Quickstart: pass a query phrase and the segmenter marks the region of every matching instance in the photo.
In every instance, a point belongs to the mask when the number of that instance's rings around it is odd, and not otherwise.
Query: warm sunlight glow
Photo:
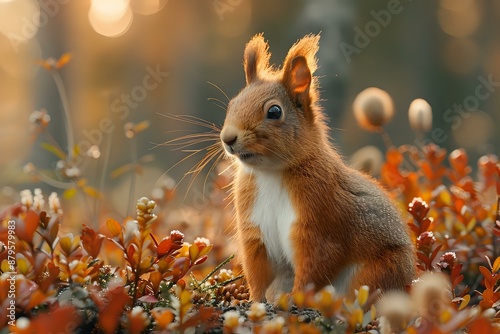
[[[169,0],[131,0],[130,4],[134,12],[138,13],[142,15],[150,15],[155,13],[162,9],[168,1]]]
[[[97,1],[93,1],[88,16],[91,25],[96,32],[107,37],[117,37],[125,33],[130,26],[133,20],[133,13],[129,6],[128,1],[122,0],[101,0]],[[97,2],[99,4],[94,6]]]
[[[477,29],[481,21],[481,13],[478,4],[474,1],[460,1],[454,6],[450,6],[447,1],[443,1],[438,11],[437,15],[438,21],[443,31],[448,34],[455,37],[466,37],[472,35]],[[462,4],[459,7],[458,4]]]
[[[22,42],[32,38],[36,35],[40,22],[40,8],[37,0],[0,0],[0,32],[7,36],[7,37],[13,41]]]
[[[116,22],[121,20],[129,9],[129,0],[92,0],[90,11],[93,17],[99,21]]]

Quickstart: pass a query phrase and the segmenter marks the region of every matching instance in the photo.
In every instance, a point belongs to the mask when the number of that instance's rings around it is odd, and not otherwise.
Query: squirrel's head
[[[315,55],[318,49],[319,35],[308,35],[293,45],[287,55],[281,69],[275,70],[269,64],[270,54],[262,33],[253,37],[246,46],[244,54],[244,67],[246,79],[246,87],[230,101],[221,135],[223,146],[228,154],[235,157],[246,166],[265,169],[281,169],[298,162],[313,150],[319,146],[326,135],[326,129],[320,109],[317,105],[318,95],[317,78],[312,75],[317,67]]]

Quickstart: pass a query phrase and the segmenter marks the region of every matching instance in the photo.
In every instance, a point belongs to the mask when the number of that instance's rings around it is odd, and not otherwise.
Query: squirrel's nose
[[[221,133],[221,139],[226,145],[231,146],[235,144],[237,140],[237,130],[233,127],[227,126],[229,127],[225,127]]]

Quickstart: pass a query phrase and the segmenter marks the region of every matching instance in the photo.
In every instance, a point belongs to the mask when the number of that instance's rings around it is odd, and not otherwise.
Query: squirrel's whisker
[[[215,98],[211,97],[206,100],[211,101],[213,102],[217,105],[215,102],[217,102],[221,104],[222,105],[218,105],[220,107],[224,106],[226,108],[222,108],[226,111],[228,105],[226,104],[228,103],[226,103],[221,100],[217,98]]]
[[[225,97],[228,101],[229,103],[230,99],[226,93],[218,86],[214,83],[209,81],[206,82],[221,92]]]

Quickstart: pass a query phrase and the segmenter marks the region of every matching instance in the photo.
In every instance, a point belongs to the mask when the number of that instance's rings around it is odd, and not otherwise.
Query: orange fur
[[[257,35],[247,44],[244,55],[244,64],[247,86],[230,101],[221,137],[224,146],[229,155],[233,155],[238,166],[234,186],[238,242],[246,277],[250,287],[252,300],[262,300],[273,281],[285,292],[292,288],[276,278],[281,274],[277,264],[293,273],[293,291],[301,290],[312,282],[317,289],[332,283],[347,287],[346,293],[352,293],[353,289],[365,284],[374,289],[402,289],[411,282],[415,274],[414,251],[406,229],[396,209],[380,186],[370,178],[348,167],[330,143],[327,127],[319,104],[318,83],[313,74],[317,67],[316,56],[320,36],[309,35],[298,41],[290,50],[281,69],[276,70],[269,66],[268,46],[262,35]],[[276,224],[294,218],[288,237],[291,247],[290,261],[285,264],[271,257],[269,239],[265,240],[259,222],[253,221],[252,211],[256,209],[257,184],[254,176],[258,174],[276,178],[278,186],[288,196],[294,212],[272,213],[277,217]],[[269,119],[266,115],[272,106],[278,106],[283,112],[279,119]],[[287,243],[278,237],[283,254],[288,252]],[[283,226],[273,226],[271,230],[279,234]],[[287,197],[278,192],[281,201],[286,201]]]

